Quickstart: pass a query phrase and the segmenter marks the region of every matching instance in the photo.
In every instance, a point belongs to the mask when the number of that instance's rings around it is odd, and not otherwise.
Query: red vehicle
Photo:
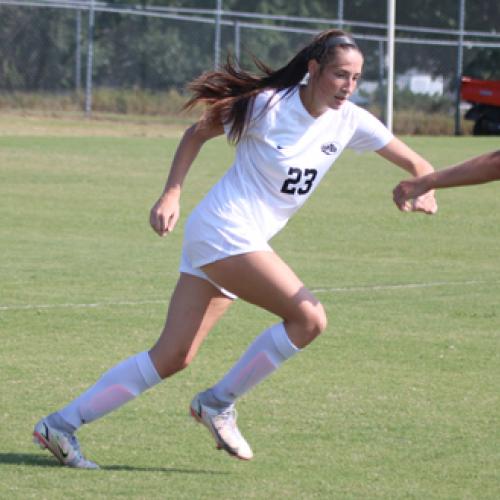
[[[473,106],[465,113],[465,119],[476,121],[473,130],[474,135],[500,135],[500,81],[474,79],[469,77],[463,76],[461,82],[461,99],[468,102]]]

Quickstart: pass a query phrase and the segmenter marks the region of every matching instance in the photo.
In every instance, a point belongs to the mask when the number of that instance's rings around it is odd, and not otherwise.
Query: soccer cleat
[[[233,404],[227,409],[222,410],[208,406],[202,403],[200,398],[201,394],[197,394],[193,399],[190,406],[190,412],[194,419],[207,427],[215,439],[216,443],[218,449],[223,449],[231,455],[243,460],[249,460],[253,458],[253,453],[249,445],[240,432],[236,424],[237,414]]]
[[[45,419],[41,419],[35,426],[33,434],[33,442],[38,445],[43,449],[48,449],[57,459],[62,465],[75,468],[92,469],[99,469],[98,465],[84,458],[80,450],[80,446],[76,436],[58,430],[50,426]]]

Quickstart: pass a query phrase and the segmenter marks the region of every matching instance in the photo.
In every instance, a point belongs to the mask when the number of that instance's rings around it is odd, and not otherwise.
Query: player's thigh
[[[151,357],[161,376],[165,377],[187,365],[195,355],[203,340],[215,324],[234,301],[221,292],[207,280],[181,272],[181,274],[171,298],[165,323],[162,333],[150,352]]]
[[[202,269],[214,282],[230,291],[246,301],[264,308],[287,321],[303,323],[308,321],[321,322],[326,322],[322,306],[316,298],[305,286],[293,271],[274,251],[258,251],[229,257],[206,265]]]

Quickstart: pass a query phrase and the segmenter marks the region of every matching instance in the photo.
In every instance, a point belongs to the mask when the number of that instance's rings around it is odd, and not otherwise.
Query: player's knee
[[[318,303],[315,308],[313,323],[314,327],[313,328],[315,336],[317,336],[326,330],[328,322],[326,312],[322,304]]]
[[[491,153],[492,162],[496,170],[496,178],[499,179],[500,179],[500,150],[494,151],[496,152]]]
[[[303,334],[304,336],[303,342],[305,346],[311,342],[327,328],[327,316],[323,306],[319,302],[313,305],[312,305],[305,310],[302,319]]]

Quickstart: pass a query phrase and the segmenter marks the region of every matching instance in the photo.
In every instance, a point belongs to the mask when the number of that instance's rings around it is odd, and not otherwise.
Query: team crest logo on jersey
[[[334,142],[330,142],[321,145],[321,150],[324,154],[328,155],[332,155],[337,153],[338,151],[338,147]]]

